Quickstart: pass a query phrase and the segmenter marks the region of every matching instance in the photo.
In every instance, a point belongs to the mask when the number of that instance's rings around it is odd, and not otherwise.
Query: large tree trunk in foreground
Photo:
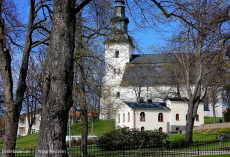
[[[42,97],[42,108],[41,123],[38,144],[36,152],[36,157],[49,157],[53,156],[58,157],[67,157],[65,142],[67,129],[68,114],[69,110],[72,105],[72,93],[73,71],[73,58],[74,46],[75,24],[75,14],[74,9],[75,5],[74,0],[53,0],[54,7],[53,12],[53,20],[49,50],[46,58],[45,63]]]

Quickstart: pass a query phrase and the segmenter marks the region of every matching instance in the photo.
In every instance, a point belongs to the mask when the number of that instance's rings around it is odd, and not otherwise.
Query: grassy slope
[[[214,123],[213,117],[204,117],[204,124]],[[224,118],[222,117],[216,117],[216,121],[219,122],[220,120],[221,118],[223,123],[224,123]]]
[[[115,124],[114,120],[96,120],[94,123],[94,134],[96,135],[100,135],[113,129],[114,129]],[[79,122],[80,123],[72,124],[71,127],[71,135],[81,135],[81,123]],[[92,122],[90,121],[89,120],[88,127],[88,135],[91,135]]]
[[[96,135],[100,135],[113,129],[114,129],[114,120],[96,120],[94,124],[94,134]],[[17,143],[17,148],[35,147],[37,145],[38,133],[35,133],[33,134],[21,137],[18,138]],[[79,122],[75,124],[72,124],[71,127],[71,135],[81,135],[81,123]],[[90,120],[88,125],[89,131],[89,135],[91,135],[91,128],[92,124]],[[2,148],[3,142],[4,141],[0,140],[0,149]],[[67,133],[68,135],[68,132]]]

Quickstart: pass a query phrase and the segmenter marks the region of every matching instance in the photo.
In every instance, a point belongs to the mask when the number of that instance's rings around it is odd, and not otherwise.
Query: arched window
[[[159,132],[162,132],[163,130],[161,126],[159,129]]]
[[[144,132],[145,131],[144,127],[141,127],[141,132]]]
[[[199,121],[199,115],[197,113],[196,117],[196,121]]]
[[[179,114],[176,114],[176,120],[179,121]]]
[[[130,122],[130,113],[128,113],[128,122]]]
[[[123,112],[123,122],[125,122],[125,114]]]
[[[119,51],[116,51],[115,54],[115,58],[119,58]]]
[[[146,113],[142,112],[140,114],[140,121],[145,121],[145,114]]]
[[[163,122],[163,113],[159,113],[158,116],[158,122]]]
[[[118,123],[120,123],[120,114],[118,114]]]

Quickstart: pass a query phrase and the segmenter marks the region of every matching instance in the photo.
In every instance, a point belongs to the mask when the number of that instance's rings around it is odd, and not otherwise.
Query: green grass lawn
[[[204,124],[207,124],[214,123],[214,118],[212,117],[204,117]],[[220,122],[221,118],[223,123],[224,121],[225,123],[224,118],[224,117],[216,117],[216,122]]]
[[[95,120],[94,125],[94,135],[100,135],[111,130],[115,129],[115,121],[113,120]],[[71,128],[71,135],[81,135],[81,122],[79,122],[75,124],[72,124],[70,128]],[[92,122],[90,120],[88,123],[88,135],[91,135]]]
[[[94,125],[94,135],[100,135],[113,129],[116,129],[114,128],[115,124],[115,121],[113,120],[95,120]],[[17,142],[17,148],[20,148],[33,147],[37,146],[38,133],[35,133],[33,134],[21,137],[18,137]],[[81,135],[81,122],[79,122],[75,124],[71,124],[71,135]],[[88,127],[88,135],[91,135],[92,122],[90,121],[89,120]],[[0,140],[0,149],[2,148],[3,142],[4,141]],[[67,133],[68,135],[68,132]]]
[[[202,141],[209,140],[214,140],[216,139],[216,135],[217,136],[221,133],[203,133],[199,134],[193,134],[193,141],[195,141],[200,140],[198,141],[204,140]],[[185,138],[185,134],[172,134],[171,136],[170,134],[169,141],[174,141],[175,139],[184,138]]]

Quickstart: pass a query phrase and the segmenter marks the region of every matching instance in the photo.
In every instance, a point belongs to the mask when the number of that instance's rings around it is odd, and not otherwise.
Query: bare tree
[[[23,102],[23,106],[25,109],[26,114],[28,121],[28,126],[27,134],[31,134],[31,131],[32,127],[36,122],[39,118],[38,115],[40,112],[42,106],[41,105],[41,88],[42,82],[41,84],[42,72],[40,68],[39,70],[39,62],[36,63],[36,61],[34,61],[31,57],[30,62],[30,67],[28,71],[28,74],[26,82],[27,82],[27,88],[25,92],[25,98]]]
[[[226,18],[226,12],[223,16],[222,20],[216,20],[217,12],[221,13],[226,11],[229,6],[221,7],[217,2],[214,6],[212,2],[203,1],[199,1],[199,3],[195,1],[187,1],[183,2],[179,1],[175,1],[175,5],[177,6],[178,12],[176,11],[170,14],[165,11],[160,4],[155,1],[153,2],[162,9],[166,16],[174,16],[180,20],[181,20],[181,24],[180,28],[184,28],[184,30],[178,32],[178,35],[173,38],[171,47],[174,49],[171,52],[175,54],[177,61],[182,68],[182,70],[179,75],[182,76],[181,82],[185,88],[188,101],[188,107],[186,127],[186,135],[185,137],[188,142],[192,141],[192,132],[195,118],[197,113],[197,109],[201,101],[207,93],[207,89],[212,85],[212,83],[209,78],[213,78],[214,76],[210,67],[212,64],[214,68],[218,68],[219,62],[215,62],[215,58],[223,55],[220,55],[219,46],[219,40],[223,38],[221,34],[222,25]],[[209,68],[207,68],[207,64],[209,64]]]
[[[12,22],[6,23],[4,21],[4,12],[2,12],[6,1],[0,1],[1,13],[0,18],[1,24],[0,33],[1,43],[0,56],[1,60],[0,65],[0,73],[3,81],[4,87],[4,97],[5,111],[4,115],[5,121],[5,133],[3,139],[4,143],[3,148],[3,152],[2,156],[6,157],[14,156],[13,152],[11,151],[15,149],[15,147],[17,134],[18,122],[22,105],[25,89],[26,91],[26,79],[28,67],[29,58],[31,49],[44,42],[48,40],[48,38],[42,40],[36,41],[32,40],[32,35],[38,28],[43,28],[41,24],[44,20],[36,20],[39,14],[37,14],[41,8],[42,2],[36,3],[35,5],[35,0],[30,0],[30,8],[26,33],[25,41],[20,69],[17,83],[18,83],[15,96],[14,97],[13,85],[12,70],[11,72],[12,64],[11,66],[12,59],[11,55],[7,47],[10,40],[12,43],[16,44],[12,38],[6,34],[6,25]]]

